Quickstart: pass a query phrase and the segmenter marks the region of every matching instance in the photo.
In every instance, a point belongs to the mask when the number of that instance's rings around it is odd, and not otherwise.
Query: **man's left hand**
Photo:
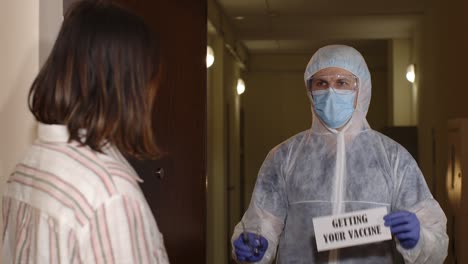
[[[384,218],[385,222],[385,226],[390,227],[392,233],[396,236],[403,248],[408,249],[414,248],[417,244],[420,238],[420,223],[417,217],[414,213],[406,211],[399,211],[388,214]]]

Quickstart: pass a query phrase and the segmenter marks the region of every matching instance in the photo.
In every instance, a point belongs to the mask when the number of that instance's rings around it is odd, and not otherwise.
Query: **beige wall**
[[[421,156],[420,161],[421,167],[436,197],[441,204],[449,219],[449,235],[452,231],[452,224],[453,218],[448,206],[445,182],[445,178],[447,167],[447,120],[455,118],[468,118],[468,108],[466,107],[468,95],[468,86],[460,81],[466,75],[468,56],[468,35],[465,28],[468,23],[468,2],[464,0],[455,0],[450,2],[439,0],[428,1],[428,8],[423,21],[421,34],[418,41],[419,55],[417,59],[420,64],[418,85],[419,105],[419,152]],[[468,263],[468,239],[468,233],[465,228],[460,235],[464,236],[463,245],[464,250],[458,250],[459,254],[464,254],[462,259],[458,259],[458,263]],[[456,220],[465,224],[468,220],[468,205],[465,201],[464,217]],[[452,255],[446,263],[453,263]],[[433,137],[435,141],[435,149],[432,143]],[[452,244],[448,250],[451,254]],[[468,193],[463,194],[466,200]],[[466,161],[468,157],[463,157]]]
[[[43,64],[49,55],[55,41],[63,19],[63,0],[39,0],[39,11],[39,65],[43,65]]]
[[[3,183],[15,164],[27,147],[33,141],[35,122],[27,107],[27,96],[30,86],[38,71],[40,66],[46,58],[52,46],[62,19],[61,1],[55,0],[45,0],[40,3],[36,1],[5,1],[0,4],[0,34],[1,38],[0,45],[0,83],[2,83],[2,92],[0,96],[0,119],[3,125],[0,134],[1,145],[0,154],[0,171]]]
[[[4,194],[5,183],[15,164],[21,157],[33,139],[33,129],[35,125],[32,115],[28,112],[26,101],[28,89],[39,68],[39,1],[3,1],[0,5],[0,82],[2,85],[2,91],[0,94],[0,121],[2,125],[0,131],[0,194]]]
[[[0,47],[0,82],[2,85],[2,93],[0,93],[0,119],[2,123],[2,128],[0,132],[1,147],[0,152],[0,169],[2,186],[16,162],[21,156],[23,152],[30,143],[33,137],[32,129],[34,125],[33,119],[27,108],[26,100],[28,89],[39,68],[39,5],[37,1],[2,1],[0,8],[0,32],[1,36]]]

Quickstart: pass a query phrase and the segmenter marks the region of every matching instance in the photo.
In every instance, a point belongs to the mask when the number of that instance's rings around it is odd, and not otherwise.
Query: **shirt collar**
[[[70,136],[66,125],[62,125],[52,124],[52,125],[40,123],[38,125],[38,136],[39,140],[43,142],[54,143],[67,143]],[[108,145],[103,150],[105,156],[114,160],[125,164],[131,171],[131,176],[139,182],[143,182],[143,180],[141,179],[133,168],[118,150],[112,146]],[[80,129],[78,133],[84,137],[86,133],[86,129]]]
[[[63,125],[51,124],[47,124],[39,123],[38,126],[38,136],[39,140],[45,142],[64,143],[68,142],[70,137],[67,126]]]

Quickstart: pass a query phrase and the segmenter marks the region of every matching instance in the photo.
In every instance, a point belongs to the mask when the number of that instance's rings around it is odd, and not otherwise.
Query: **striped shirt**
[[[138,184],[141,180],[130,165],[115,147],[107,146],[101,154],[74,142],[68,142],[69,135],[66,126],[39,124],[39,138],[31,147],[23,160],[16,166],[7,183],[7,189],[3,199],[3,263],[97,263],[101,264],[118,263],[169,263],[162,238],[150,209]]]

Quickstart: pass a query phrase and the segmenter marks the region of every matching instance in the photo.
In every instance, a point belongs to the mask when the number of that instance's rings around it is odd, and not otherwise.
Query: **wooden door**
[[[159,35],[163,61],[163,68],[161,84],[156,100],[153,118],[157,141],[169,154],[158,161],[131,161],[144,182],[141,186],[154,214],[165,243],[171,263],[206,263],[206,119],[206,68],[205,64],[207,27],[206,22],[207,0],[114,0],[127,6],[143,17],[146,21]]]
[[[153,118],[156,137],[159,144],[168,152],[167,156],[155,161],[130,161],[144,181],[141,187],[150,205],[164,239],[171,264],[185,263],[206,263],[206,107],[206,68],[205,64],[207,27],[206,22],[207,5],[206,0],[112,0],[126,6],[141,16],[159,34],[163,63],[163,69],[160,89],[155,104]],[[74,2],[79,0],[63,0],[64,12]]]

